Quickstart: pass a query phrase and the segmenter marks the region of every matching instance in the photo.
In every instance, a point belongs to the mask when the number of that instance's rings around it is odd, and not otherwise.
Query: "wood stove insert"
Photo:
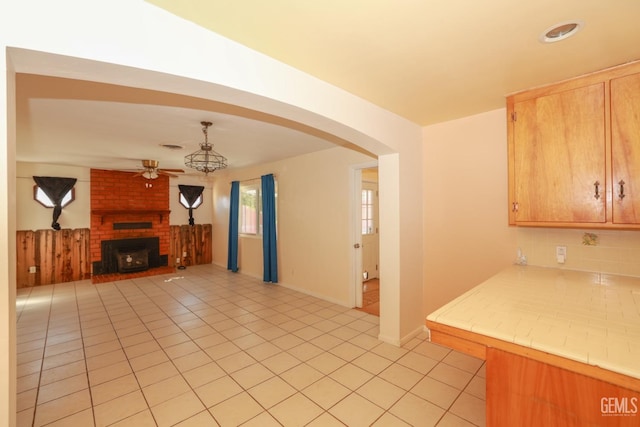
[[[159,237],[147,237],[143,238],[132,238],[112,240],[103,240],[101,243],[101,261],[97,261],[93,263],[93,268],[94,274],[107,274],[136,272],[168,265],[168,255],[159,255]]]

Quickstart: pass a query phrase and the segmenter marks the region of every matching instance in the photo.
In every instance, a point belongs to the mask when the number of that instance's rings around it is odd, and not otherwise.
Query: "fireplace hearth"
[[[93,262],[93,267],[94,275],[120,273],[125,273],[136,272],[169,265],[167,255],[161,256],[159,252],[159,237],[146,237],[144,238],[131,238],[111,240],[103,240],[101,243],[101,261]]]

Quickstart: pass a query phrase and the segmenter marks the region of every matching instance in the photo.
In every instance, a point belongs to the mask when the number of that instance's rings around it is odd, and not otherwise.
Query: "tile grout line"
[[[241,423],[247,423],[266,413],[280,424],[283,423],[278,419],[250,393],[251,389],[273,378],[279,378],[293,388],[293,394],[270,406],[271,410],[297,393],[307,398],[321,409],[320,414],[306,423],[310,423],[324,416],[329,416],[337,419],[330,410],[354,394],[381,409],[381,413],[374,423],[387,414],[396,417],[390,411],[399,401],[409,395],[413,395],[434,405],[445,411],[433,425],[440,423],[461,395],[466,393],[473,397],[479,398],[466,390],[482,368],[482,364],[472,372],[465,370],[471,376],[465,382],[461,389],[457,389],[456,396],[445,409],[426,399],[414,394],[412,390],[440,364],[456,368],[443,360],[452,353],[450,349],[440,360],[432,359],[435,363],[426,373],[414,370],[410,365],[398,362],[409,354],[432,358],[415,350],[425,341],[416,339],[414,344],[398,348],[406,351],[400,356],[392,359],[385,355],[373,352],[375,348],[384,346],[383,341],[370,348],[364,341],[353,343],[353,337],[365,336],[377,339],[371,332],[380,326],[368,321],[367,314],[358,315],[350,314],[350,310],[343,311],[339,310],[326,317],[316,315],[321,311],[332,308],[333,304],[328,306],[321,301],[310,300],[306,294],[290,294],[286,292],[274,293],[252,291],[253,284],[246,280],[222,283],[220,292],[209,292],[205,285],[208,280],[215,289],[219,284],[209,278],[202,278],[198,275],[190,277],[186,282],[179,282],[178,289],[167,289],[160,283],[150,280],[141,283],[133,278],[127,286],[135,285],[135,291],[128,292],[122,288],[126,284],[111,282],[108,290],[95,288],[94,291],[118,340],[119,345],[135,378],[148,410],[157,426],[158,423],[132,364],[133,359],[128,356],[122,340],[117,331],[123,327],[116,328],[114,321],[121,315],[130,315],[121,320],[134,319],[144,327],[144,332],[136,332],[132,336],[141,333],[148,333],[152,339],[146,342],[155,343],[188,386],[188,390],[181,394],[193,393],[205,409],[187,417],[182,422],[205,412],[218,421],[211,409],[245,392],[261,409],[260,413]],[[221,367],[222,371],[241,391],[216,403],[209,408],[187,380],[184,374],[199,367],[190,367],[183,372],[178,367],[175,360],[197,352],[203,352],[214,364],[221,360],[210,356],[207,350],[225,343],[234,344],[238,349],[234,354],[242,353],[247,355],[252,362],[248,365],[230,371]],[[375,379],[389,382],[379,375],[394,364],[419,374],[420,379],[407,388],[401,387],[403,394],[383,408],[360,393],[362,388]],[[143,314],[151,306],[181,332],[175,332],[184,334],[197,350],[171,357],[167,349],[183,344],[161,345],[153,331],[148,323],[156,320],[146,321],[142,317],[153,316],[154,312]],[[336,382],[348,390],[346,395],[326,408],[305,394],[304,390],[325,379],[329,379]],[[192,337],[188,332],[191,328],[184,329],[182,325],[190,320],[178,323],[179,312],[183,310],[192,315],[217,334],[224,338],[223,342],[207,347],[196,341],[198,337]],[[279,351],[267,357],[256,357],[249,350],[274,340],[261,337],[259,331],[276,327],[284,332],[284,336],[292,336],[302,340],[292,347],[273,344]],[[281,376],[298,366],[303,365],[322,373],[321,377],[304,386],[299,389]],[[330,376],[347,365],[365,371],[371,377],[353,389]],[[266,379],[245,388],[233,375],[251,366],[258,366],[267,370],[271,376]],[[93,404],[94,398],[89,379],[89,367],[85,344],[84,330],[81,323],[81,306],[78,287],[74,285],[75,306],[78,311],[77,319],[80,324],[80,334],[94,422],[97,426],[96,415]],[[248,302],[259,307],[258,311],[266,311],[273,300],[279,309],[265,318],[260,316],[257,320],[242,322],[237,319],[252,313],[252,310],[243,315],[244,307],[240,304]],[[379,372],[375,373],[354,363],[363,354],[371,354],[385,359],[389,364]],[[316,369],[307,362],[323,354],[334,356],[341,361],[341,365],[329,371]],[[270,358],[284,353],[298,362],[284,371],[274,370],[263,363]],[[309,358],[294,354],[289,351],[303,345],[315,346],[323,352]],[[39,375],[38,388],[39,394],[49,329],[52,321],[54,286],[47,321],[47,331]],[[363,353],[353,357],[348,352],[331,351],[345,344],[350,344]],[[324,336],[336,338],[328,348],[318,346],[316,339]],[[237,345],[237,340],[251,335],[261,338],[262,342],[254,343],[245,339],[247,346]],[[296,319],[285,320],[288,304],[300,311]],[[226,320],[209,323],[207,310],[223,315]],[[292,329],[282,329],[281,325],[297,319],[306,319]],[[213,325],[231,320],[236,325],[218,330]],[[239,335],[223,333],[235,328],[243,328],[247,330],[246,334]],[[249,325],[255,322],[265,322],[271,326],[253,330]],[[353,330],[356,335],[349,337],[344,332],[336,333],[344,328]],[[119,310],[126,305],[126,313],[117,312],[111,313],[108,308]],[[332,321],[335,325],[325,324],[331,328],[319,327],[319,323]],[[210,304],[213,299],[220,300],[221,304]],[[435,378],[428,377],[444,385],[450,385]],[[472,424],[469,419],[450,413]],[[138,414],[143,411],[129,415],[118,422]],[[305,330],[312,332],[308,327],[316,331],[309,334]],[[35,424],[35,408],[32,423]],[[25,313],[23,304],[21,316]],[[187,283],[191,283],[194,287],[188,287]],[[237,285],[236,291],[230,289]],[[364,329],[369,322],[369,328]]]
[[[42,352],[42,357],[39,372],[37,389],[34,404],[34,408],[32,422],[32,427],[35,427],[35,422],[37,414],[38,404],[38,397],[39,399],[43,371],[46,351],[46,346],[48,339],[48,335],[49,327],[51,320],[51,315],[53,304],[54,291],[52,287],[50,298],[50,302],[47,319],[46,332],[45,334]],[[30,295],[31,298],[31,292]]]
[[[142,390],[142,387],[138,379],[127,355],[125,348],[119,335],[116,327],[113,322],[113,318],[109,311],[108,307],[105,303],[103,296],[100,291],[100,288],[96,288],[96,292],[104,308],[110,324],[114,331],[121,349],[125,355],[128,364],[133,374],[140,391],[154,420],[157,426],[155,418],[150,410],[149,404]],[[127,305],[131,307],[127,299],[120,291],[115,282],[109,282],[106,284],[112,284],[113,288],[119,291],[121,296],[127,301]],[[95,412],[95,406],[92,405],[92,409],[94,414],[94,424],[98,425]],[[128,416],[120,420],[114,421],[114,424],[132,416],[137,415],[137,413]],[[106,382],[114,380],[118,378],[113,378]],[[122,396],[119,396],[110,400],[114,400]],[[101,404],[107,403],[109,401],[106,401]],[[89,370],[87,366],[87,375]],[[90,385],[90,391],[91,389],[91,383]],[[145,324],[145,329],[147,329]]]

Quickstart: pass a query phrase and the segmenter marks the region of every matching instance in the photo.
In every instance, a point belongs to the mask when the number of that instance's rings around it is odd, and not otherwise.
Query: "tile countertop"
[[[427,320],[510,342],[574,360],[640,379],[640,278],[539,267],[514,265],[499,273],[427,316]]]

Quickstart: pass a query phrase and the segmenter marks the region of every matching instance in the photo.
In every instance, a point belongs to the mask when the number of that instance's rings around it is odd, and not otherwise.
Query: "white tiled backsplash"
[[[530,265],[615,274],[629,276],[640,277],[640,231],[592,230],[531,228],[519,227],[517,232],[518,246]],[[564,264],[559,264],[556,260],[556,246],[567,246],[567,256]],[[584,245],[583,239],[586,232],[597,236],[597,244],[592,246]]]

